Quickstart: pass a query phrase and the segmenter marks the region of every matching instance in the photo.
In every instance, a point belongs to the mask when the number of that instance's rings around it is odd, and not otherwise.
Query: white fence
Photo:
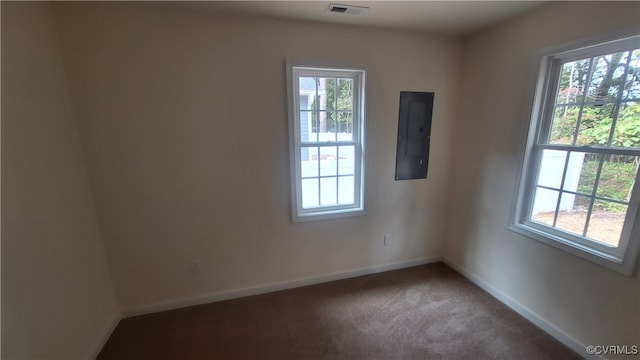
[[[551,150],[544,150],[542,162],[537,184],[555,188],[560,188],[565,163],[567,155],[567,151]],[[569,159],[563,190],[576,192],[577,191],[585,154],[577,152],[572,152]],[[551,212],[555,211],[558,199],[559,192],[542,188],[538,188],[534,201],[532,214]],[[564,193],[560,203],[559,211],[574,211],[575,195]]]

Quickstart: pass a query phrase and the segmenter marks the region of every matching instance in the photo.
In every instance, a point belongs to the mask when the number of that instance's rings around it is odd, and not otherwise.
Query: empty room
[[[1,1],[1,358],[7,360],[40,359],[630,359],[640,357],[640,42],[640,2],[396,1],[263,1],[21,2]]]

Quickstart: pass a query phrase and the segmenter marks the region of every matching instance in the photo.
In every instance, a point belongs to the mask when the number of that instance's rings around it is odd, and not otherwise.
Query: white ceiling
[[[219,1],[207,2],[206,6],[233,12],[247,13],[256,15],[312,21],[316,21],[423,31],[456,34],[462,34],[471,32],[524,12],[543,3],[543,1],[386,1],[269,1]],[[331,2],[341,4],[364,6],[369,8],[363,16],[330,13],[326,11]]]

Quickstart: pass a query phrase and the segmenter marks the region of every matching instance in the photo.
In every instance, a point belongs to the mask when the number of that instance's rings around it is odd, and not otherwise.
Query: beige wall
[[[106,334],[120,316],[106,258],[79,139],[50,6],[44,3],[2,3],[2,237],[2,359],[84,359],[92,357]]]
[[[627,277],[507,230],[515,194],[531,108],[539,50],[616,31],[622,28],[639,25],[638,2],[616,3],[604,2],[572,3],[574,2],[549,4],[515,20],[471,36],[466,42],[461,86],[463,99],[453,130],[456,145],[453,155],[456,165],[451,167],[450,210],[445,256],[577,340],[585,344],[603,344],[636,345],[640,336],[640,279]]]
[[[449,38],[402,32],[218,15],[202,4],[187,7],[167,4],[56,4],[56,14],[73,91],[77,98],[80,127],[100,214],[101,224],[121,305],[126,313],[156,304],[271,283],[441,255],[444,230],[450,129],[454,102],[459,43]],[[367,126],[366,191],[367,215],[345,219],[291,224],[284,58],[319,61],[326,64],[365,66],[367,70]],[[394,181],[395,154],[399,93],[403,90],[436,92],[431,160],[428,180]],[[201,274],[191,275],[187,268],[191,260],[201,261]],[[392,233],[395,244],[383,247],[383,234]]]
[[[159,305],[244,288],[442,255],[584,344],[634,344],[640,334],[640,279],[628,278],[507,230],[529,117],[539,49],[638,24],[638,3],[552,3],[504,24],[473,35],[465,41],[436,35],[224,15],[211,11],[206,3],[54,3],[52,19],[49,5],[2,2],[2,358],[83,358],[96,348],[102,335],[119,315],[103,248],[103,240],[120,308],[127,314]],[[284,58],[317,61],[324,64],[365,66],[367,70],[367,215],[343,219],[291,224]],[[398,99],[400,90],[436,91],[428,180],[395,181],[394,172]],[[192,259],[201,263],[201,273],[192,276],[187,269]],[[385,248],[382,242],[384,233],[392,233],[395,244]]]

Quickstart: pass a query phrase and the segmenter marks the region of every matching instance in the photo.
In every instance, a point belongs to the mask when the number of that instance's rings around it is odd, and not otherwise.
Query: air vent
[[[328,8],[327,12],[342,14],[353,15],[362,15],[369,8],[365,7],[349,5],[331,3]]]

